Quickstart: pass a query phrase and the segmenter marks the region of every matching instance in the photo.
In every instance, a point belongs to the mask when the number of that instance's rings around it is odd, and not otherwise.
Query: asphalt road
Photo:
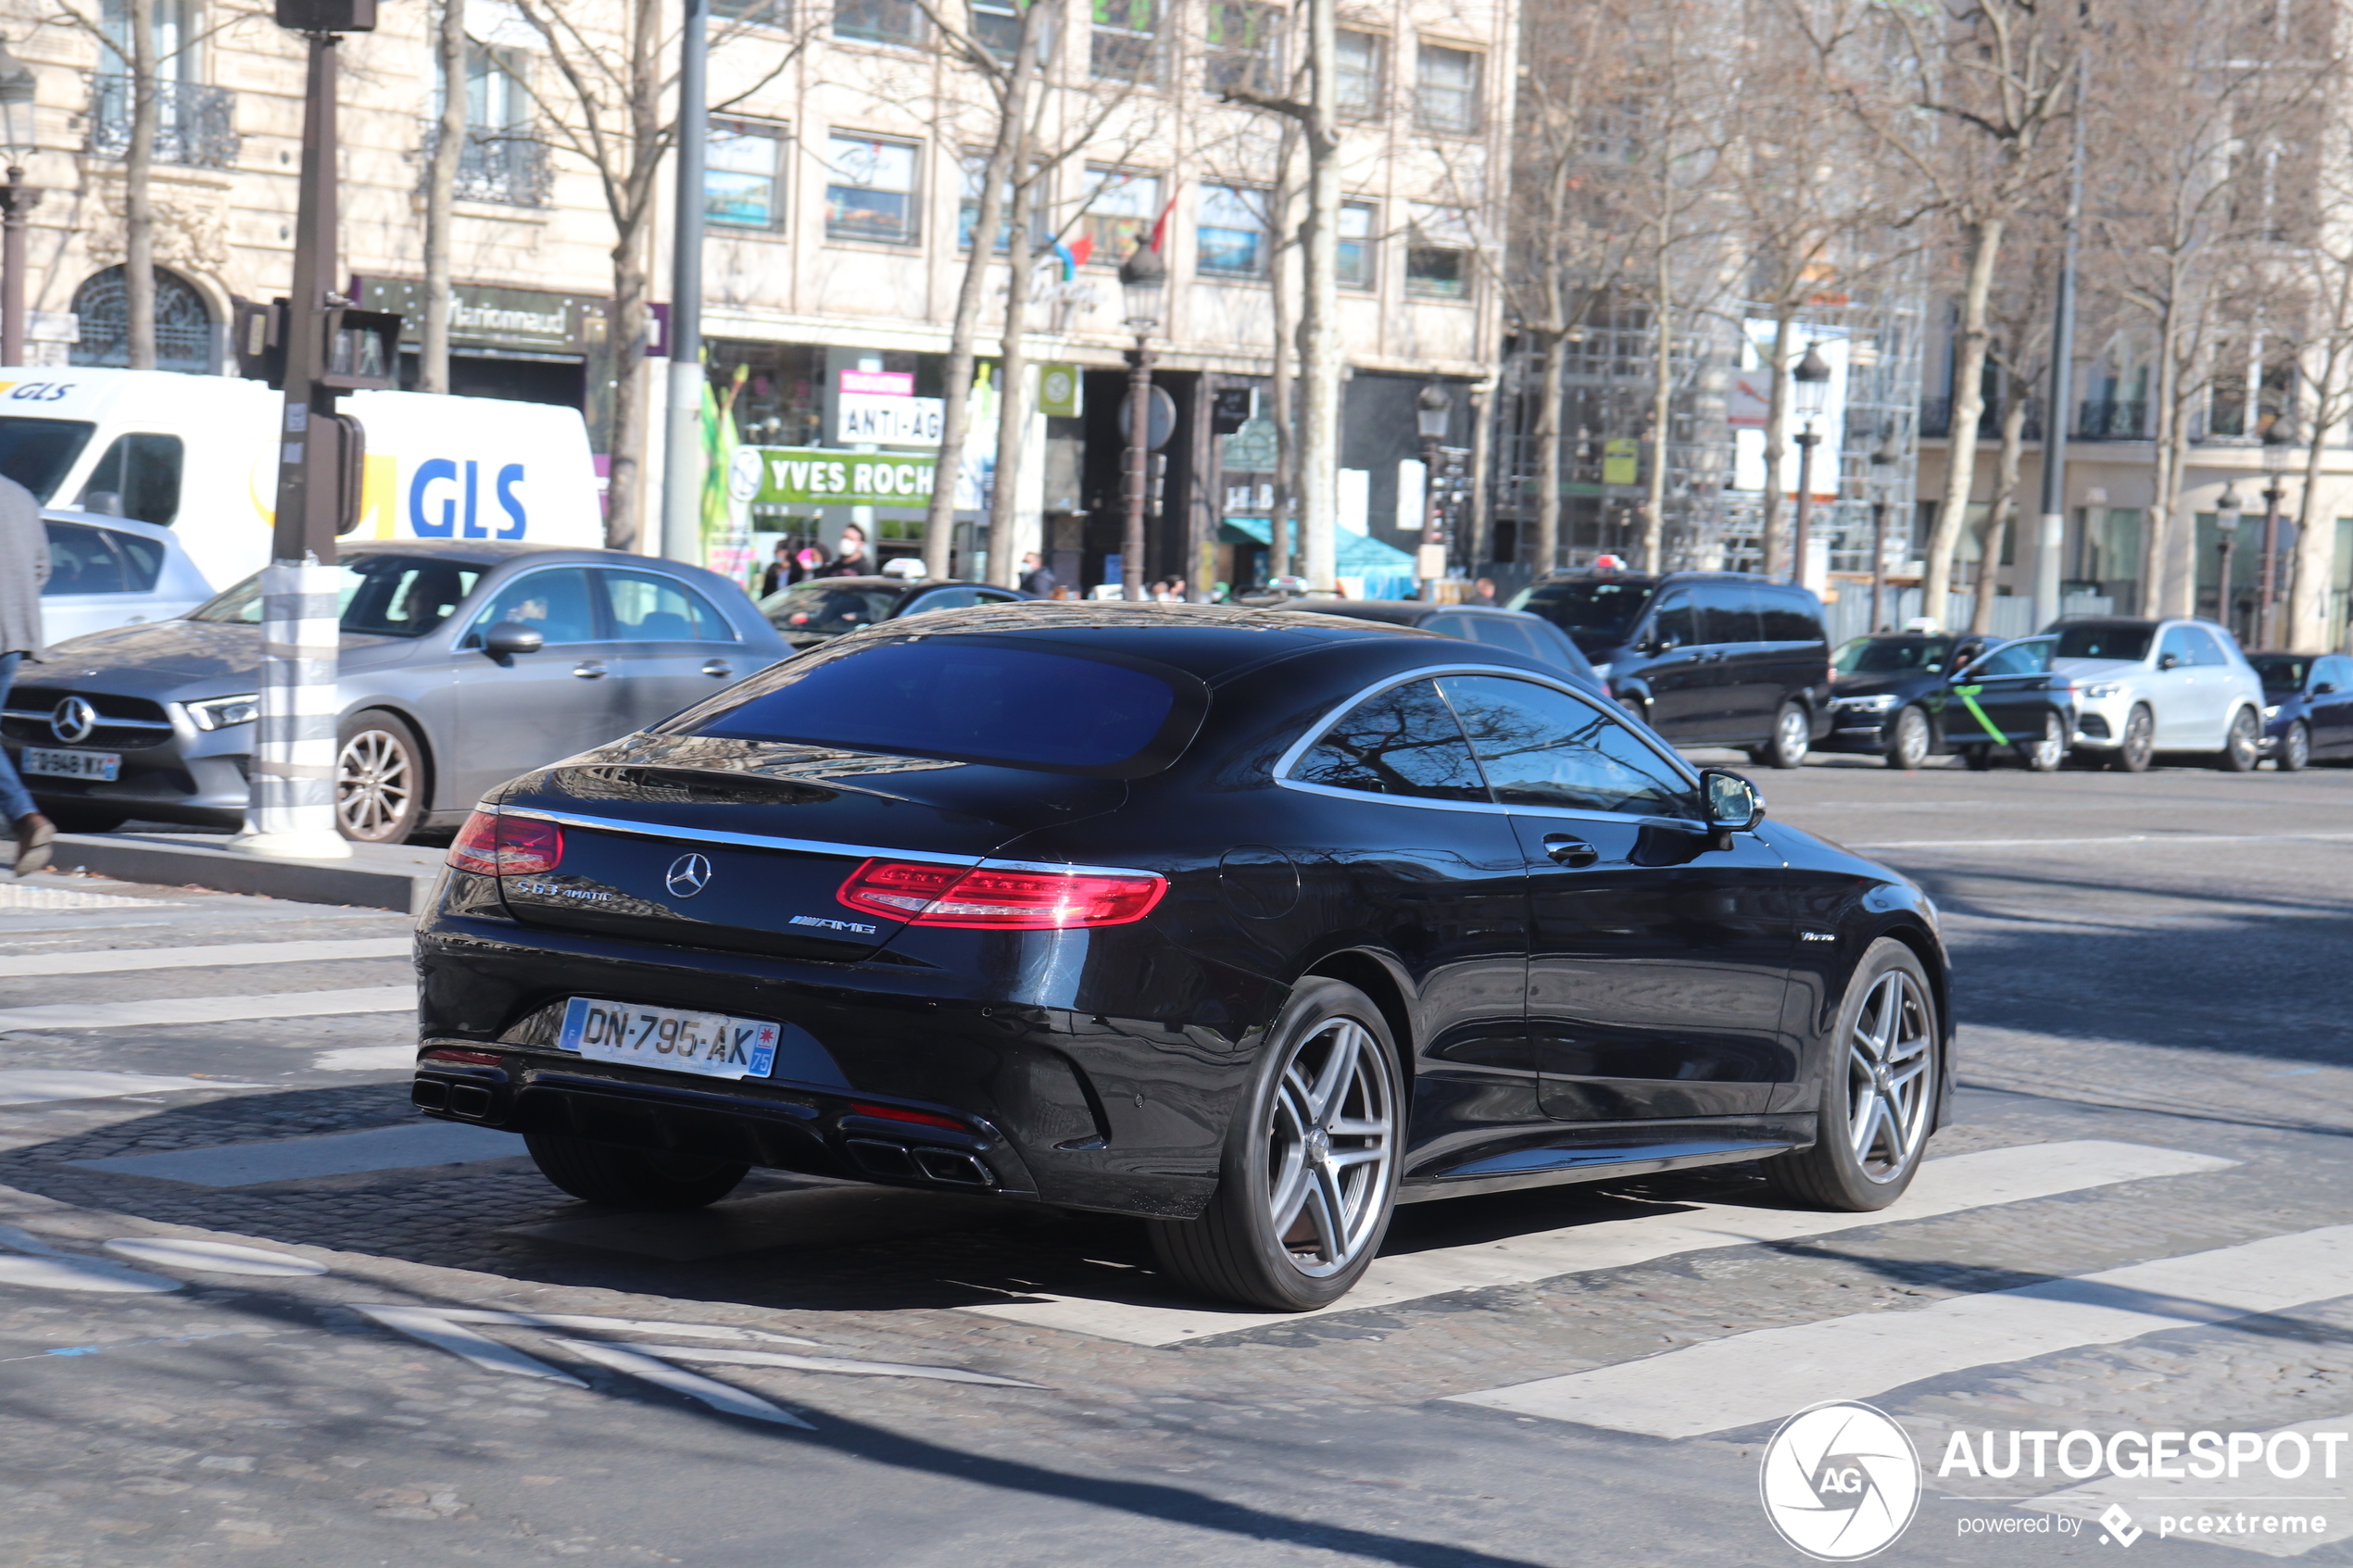
[[[1957,957],[1963,1094],[1914,1195],[1869,1221],[1773,1210],[1743,1171],[1409,1208],[1368,1285],[1340,1311],[1285,1321],[1222,1311],[1164,1292],[1128,1224],[780,1176],[760,1179],[709,1214],[653,1221],[599,1215],[547,1186],[499,1135],[422,1123],[405,1110],[405,921],[377,914],[56,877],[0,889],[0,1560],[12,1565],[651,1562],[980,1568],[1018,1565],[1798,1563],[1759,1502],[1760,1459],[1781,1420],[1818,1399],[1863,1399],[1894,1416],[1926,1464],[1914,1519],[1879,1562],[2000,1564],[2087,1559],[2228,1563],[2220,1551],[2353,1562],[2353,1052],[2337,988],[2353,970],[2353,775],[1889,771],[1843,762],[1758,776],[1775,813],[1898,865],[1934,892]],[[2175,1480],[2063,1473],[2073,1433],[2239,1433],[2262,1454],[2311,1455],[2305,1473]],[[1824,1461],[1884,1499],[1902,1489],[1869,1453]],[[2012,1431],[2051,1462],[1998,1477]],[[1982,1474],[1949,1462],[1957,1432]]]

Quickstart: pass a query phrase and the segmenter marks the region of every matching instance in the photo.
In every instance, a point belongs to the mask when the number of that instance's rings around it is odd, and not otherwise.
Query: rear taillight
[[[484,875],[543,874],[556,870],[563,854],[562,833],[556,824],[534,819],[502,815],[479,810],[472,812],[451,844],[447,862],[453,867]]]
[[[1051,930],[1121,924],[1143,919],[1165,893],[1166,881],[1156,875],[1122,876],[1028,872],[868,859],[845,881],[837,897],[850,908],[917,925],[975,929]]]

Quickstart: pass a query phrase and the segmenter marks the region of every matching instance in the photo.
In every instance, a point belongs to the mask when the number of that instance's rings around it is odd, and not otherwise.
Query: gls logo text
[[[494,483],[497,506],[506,514],[507,522],[495,533],[483,524],[479,462],[470,458],[461,465],[452,459],[436,458],[419,462],[409,486],[409,517],[412,533],[419,538],[492,538],[516,541],[525,536],[528,521],[525,507],[514,489],[525,481],[525,465],[511,462],[498,469]],[[453,487],[447,490],[431,489],[441,484]],[[437,504],[437,517],[431,509]]]

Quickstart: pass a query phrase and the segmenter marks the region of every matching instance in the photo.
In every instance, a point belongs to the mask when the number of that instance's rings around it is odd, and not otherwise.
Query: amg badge
[[[792,917],[788,923],[797,926],[814,926],[835,931],[862,935],[875,935],[878,929],[875,925],[805,915]]]

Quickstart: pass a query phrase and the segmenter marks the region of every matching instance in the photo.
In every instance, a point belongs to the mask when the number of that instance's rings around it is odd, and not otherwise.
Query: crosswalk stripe
[[[414,985],[405,985],[265,995],[158,999],[111,1003],[61,1003],[0,1010],[0,1034],[31,1030],[72,1030],[145,1025],[166,1026],[334,1014],[403,1011],[414,1009],[416,998]]]
[[[2027,1286],[1948,1299],[1919,1310],[1876,1311],[1733,1336],[1648,1358],[1450,1399],[1521,1414],[1662,1437],[1686,1437],[1776,1422],[1818,1401],[1869,1399],[1897,1387],[1959,1372],[2353,1295],[2353,1227],[2338,1225]]]
[[[153,970],[409,957],[413,952],[413,937],[403,935],[396,937],[233,944],[137,949],[115,949],[60,954],[0,957],[0,978],[53,976]]]
[[[1926,1161],[1906,1196],[1886,1210],[1864,1213],[1782,1210],[1729,1204],[1665,1204],[1655,1212],[1468,1246],[1382,1256],[1350,1295],[1332,1307],[1307,1313],[1260,1313],[1208,1308],[1189,1301],[1052,1297],[973,1306],[965,1311],[1151,1347],[1323,1315],[1384,1306],[1447,1293],[1633,1265],[1684,1252],[1797,1239],[2046,1197],[2123,1182],[2222,1170],[2236,1161],[2195,1153],[2099,1140],[2082,1140],[1988,1149]]]

